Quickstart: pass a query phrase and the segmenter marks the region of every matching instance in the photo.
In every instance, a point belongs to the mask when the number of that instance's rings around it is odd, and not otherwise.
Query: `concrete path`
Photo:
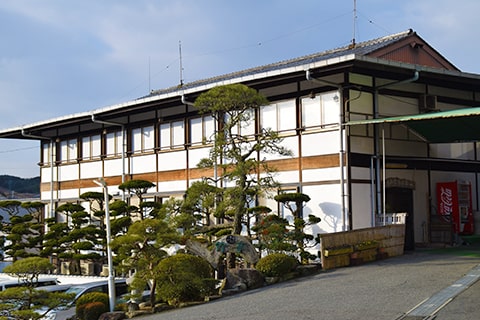
[[[350,319],[360,320],[383,319],[387,320],[404,319],[451,319],[479,319],[480,283],[476,281],[480,270],[480,258],[430,252],[418,250],[401,256],[354,267],[342,268],[299,279],[294,280],[220,299],[201,305],[164,312],[139,318],[143,320],[171,320],[175,319],[188,320],[220,320],[249,319],[253,320],[312,319]]]

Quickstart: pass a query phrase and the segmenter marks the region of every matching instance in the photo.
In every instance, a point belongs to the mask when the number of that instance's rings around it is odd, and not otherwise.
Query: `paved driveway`
[[[253,320],[312,319],[352,319],[359,320],[384,319],[392,320],[401,318],[410,310],[443,289],[453,284],[480,263],[480,259],[446,254],[436,254],[423,251],[418,251],[401,256],[354,267],[342,268],[299,279],[294,280],[220,299],[204,304],[160,313],[139,318],[143,320],[170,320],[174,319],[189,320],[220,320],[249,319]],[[478,283],[460,296],[462,297],[480,285]],[[480,295],[480,289],[474,297],[465,297],[472,300]],[[449,319],[448,314],[444,314],[444,318],[436,319]],[[458,299],[453,303],[459,303]]]

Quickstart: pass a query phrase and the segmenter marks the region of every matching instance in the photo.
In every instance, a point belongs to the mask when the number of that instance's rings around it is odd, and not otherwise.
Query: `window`
[[[301,102],[302,106],[302,127],[316,127],[334,125],[338,124],[339,118],[339,112],[340,112],[338,100],[338,93],[335,91],[320,94],[315,96],[314,98],[308,97],[302,98]]]
[[[117,131],[109,133],[106,136],[106,155],[109,156],[118,156],[122,154],[123,150],[122,146],[123,144],[122,135],[122,131]]]
[[[296,104],[294,99],[290,99],[292,100],[287,100],[261,107],[260,112],[261,128],[266,129],[270,128],[274,131],[280,131],[293,130],[297,128],[296,121],[297,118],[296,113]]]
[[[230,132],[234,135],[249,136],[253,136],[255,133],[255,111],[252,109],[248,110],[246,110],[242,112],[241,116],[242,120],[238,123],[236,127],[232,128],[232,132]],[[225,116],[225,122],[229,121],[229,116],[227,113]],[[238,113],[237,115],[234,116],[238,116]]]
[[[164,123],[160,125],[160,149],[163,150],[174,148],[180,148],[184,146],[185,142],[185,138],[184,121],[175,121],[173,122]]]
[[[60,142],[60,161],[65,162],[69,162],[74,161],[78,158],[77,151],[77,140],[75,139],[70,139],[68,140],[64,140]]]
[[[83,137],[82,140],[82,159],[84,160],[88,160],[92,159],[99,158],[101,154],[101,136],[99,135],[94,135],[92,136]]]
[[[211,142],[213,140],[214,130],[214,120],[212,116],[205,116],[203,117],[190,119],[190,142],[193,146],[193,144],[198,144]]]
[[[46,142],[42,143],[42,162],[45,166],[46,165],[51,163],[51,153],[50,142]]]
[[[139,153],[151,150],[153,150],[155,145],[154,132],[154,126],[146,126],[148,127],[136,128],[132,130],[132,151],[135,153]]]

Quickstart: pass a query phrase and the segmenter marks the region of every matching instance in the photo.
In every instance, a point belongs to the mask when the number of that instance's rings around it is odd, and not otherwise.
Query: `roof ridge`
[[[375,45],[401,39],[414,33],[413,29],[408,29],[408,30],[393,34],[357,43],[353,46],[352,44],[327,50],[288,59],[282,60],[264,65],[257,66],[220,75],[202,79],[195,80],[191,82],[183,84],[182,86],[172,86],[167,88],[152,90],[148,96],[155,95],[166,91],[177,90],[182,87],[187,88],[197,84],[215,80],[215,79],[228,78],[228,77],[244,73],[248,73],[254,71],[258,71],[274,67],[279,67],[301,61],[318,58],[334,54],[338,54],[343,52],[348,53],[350,50],[353,53],[357,53],[364,56],[370,52],[356,52],[357,49],[372,47],[372,51],[378,49]]]

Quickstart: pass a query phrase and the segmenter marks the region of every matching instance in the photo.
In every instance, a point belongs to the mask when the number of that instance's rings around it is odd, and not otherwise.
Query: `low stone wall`
[[[348,266],[376,260],[394,256],[403,255],[404,251],[405,228],[405,224],[396,224],[378,227],[359,229],[350,231],[324,234],[320,235],[321,240],[320,244],[322,267],[324,269],[329,269]]]

